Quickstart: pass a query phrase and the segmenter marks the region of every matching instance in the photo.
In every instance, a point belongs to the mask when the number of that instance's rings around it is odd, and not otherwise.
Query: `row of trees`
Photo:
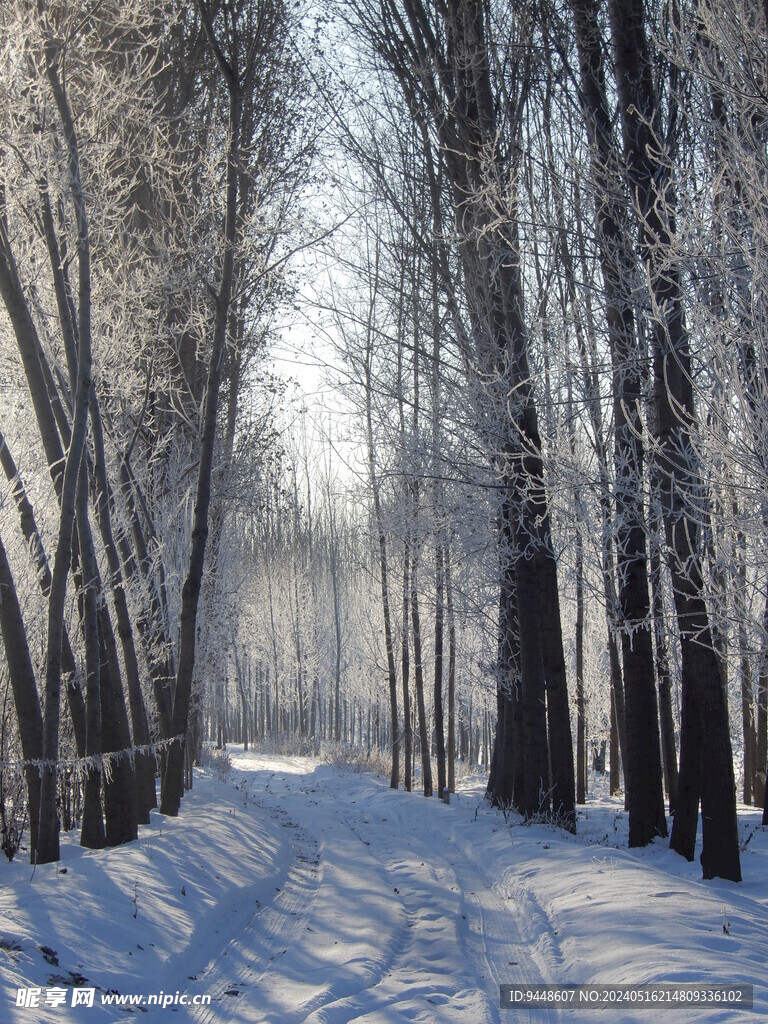
[[[526,814],[551,813],[570,828],[585,779],[585,612],[591,598],[602,604],[613,732],[622,754],[632,846],[667,834],[664,785],[674,812],[671,847],[692,859],[701,806],[704,875],[740,879],[729,696],[738,720],[744,799],[763,802],[766,758],[763,414],[765,349],[760,281],[764,272],[766,23],[763,9],[742,3],[536,2],[525,4],[383,0],[378,5],[343,4],[336,13],[348,44],[346,84],[353,99],[336,107],[342,165],[337,188],[355,212],[326,294],[347,392],[356,394],[367,445],[374,534],[379,540],[381,595],[393,721],[397,721],[393,577],[420,580],[408,593],[418,694],[418,624],[425,538],[401,523],[393,535],[380,511],[384,491],[428,525],[432,600],[440,630],[447,569],[466,543],[466,497],[483,504],[497,537],[498,716],[489,796]],[[442,663],[433,668],[437,764],[441,759]],[[566,683],[566,661],[573,667],[571,698]],[[576,726],[576,779],[570,719]],[[475,580],[489,581],[487,561]]]
[[[261,352],[287,285],[281,266],[296,238],[291,220],[308,175],[313,127],[303,102],[309,76],[292,47],[297,14],[281,3],[99,4],[20,3],[3,5],[0,231],[0,286],[6,317],[3,333],[3,377],[11,399],[3,416],[2,465],[8,484],[2,524],[0,620],[28,793],[31,859],[38,864],[58,859],[61,787],[72,756],[83,785],[82,843],[92,847],[129,841],[155,804],[155,763],[162,758],[161,811],[177,814],[184,784],[184,759],[196,730],[193,696],[197,638],[205,621],[198,609],[216,605],[218,584],[217,555],[228,504],[238,499],[237,448],[248,434],[252,459],[271,443],[268,384],[242,408],[245,389],[260,376]],[[69,719],[62,718],[61,692],[67,696]]]
[[[380,633],[381,606],[378,541],[364,510],[354,514],[349,486],[325,473],[313,474],[311,462],[317,443],[302,452],[285,453],[283,466],[273,466],[273,481],[291,485],[266,489],[257,514],[232,523],[224,544],[240,568],[239,582],[227,602],[217,608],[219,665],[213,688],[202,708],[205,735],[219,747],[230,739],[247,744],[258,739],[276,747],[308,751],[355,745],[387,755],[407,730],[414,739],[394,778],[411,789],[415,762],[422,764],[416,694],[411,693],[408,662],[412,632],[408,616],[403,623],[401,606],[390,628],[399,663],[405,650],[405,716],[398,715],[395,735],[387,697],[388,661],[385,639]],[[482,673],[481,653],[488,636],[478,633],[460,590],[450,601],[454,619],[453,692],[446,718],[457,759],[488,764],[487,747],[494,693]],[[438,617],[430,591],[421,609],[423,623],[418,642],[426,663],[434,664]],[[381,508],[389,542],[396,543],[399,515],[395,508]],[[437,737],[429,724],[426,757],[434,756]],[[433,722],[433,697],[423,692],[427,723]]]

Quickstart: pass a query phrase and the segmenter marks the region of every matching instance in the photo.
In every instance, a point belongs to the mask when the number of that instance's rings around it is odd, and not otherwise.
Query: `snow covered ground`
[[[22,1024],[125,1019],[127,1012],[145,1020],[327,1024],[422,1022],[591,1021],[744,1021],[768,1017],[768,834],[759,826],[760,812],[742,809],[744,883],[701,882],[698,862],[690,865],[668,851],[664,842],[636,852],[626,849],[626,821],[619,804],[602,794],[592,798],[581,814],[576,838],[548,826],[511,824],[482,801],[482,781],[466,782],[449,805],[389,789],[386,779],[305,759],[261,755],[232,749],[234,768],[226,780],[200,772],[177,820],[154,814],[137,843],[110,851],[83,851],[74,835],[64,840],[62,863],[33,869],[22,860],[0,864],[0,1020]],[[648,983],[754,984],[755,1009],[689,1006],[679,1009],[501,1009],[499,984]],[[93,994],[94,1006],[71,1006],[75,990]],[[102,1005],[114,994],[143,1001],[144,1005]],[[210,996],[210,1005],[180,1005],[180,999]],[[146,1005],[151,995],[167,1002],[165,1009]],[[29,1004],[16,1006],[19,988]]]

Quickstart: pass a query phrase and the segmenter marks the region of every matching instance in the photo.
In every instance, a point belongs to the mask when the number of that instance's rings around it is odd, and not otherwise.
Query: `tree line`
[[[5,308],[4,375],[14,415],[3,421],[3,468],[21,525],[23,545],[13,535],[10,501],[4,515],[0,620],[27,791],[31,858],[36,863],[58,860],[65,758],[61,726],[71,731],[82,801],[81,842],[92,847],[128,842],[156,804],[155,767],[161,762],[161,811],[177,814],[198,728],[193,691],[200,607],[217,603],[217,552],[235,475],[233,466],[243,392],[257,379],[263,393],[250,412],[253,447],[269,447],[270,389],[262,366],[264,346],[287,285],[283,267],[290,244],[290,213],[309,172],[313,127],[302,105],[307,83],[289,39],[296,26],[287,5],[271,4],[61,4],[41,2],[3,5],[2,193],[0,197],[0,290]]]
[[[764,803],[766,748],[763,518],[765,477],[760,461],[764,376],[760,290],[765,159],[766,11],[751,5],[694,3],[432,3],[394,0],[375,5],[341,4],[337,13],[363,56],[347,78],[351,101],[339,112],[340,145],[355,165],[346,187],[357,192],[364,236],[354,273],[365,282],[346,320],[345,357],[370,405],[387,386],[401,422],[402,486],[416,507],[431,510],[435,609],[440,608],[446,558],[441,502],[466,483],[487,495],[498,555],[497,725],[488,796],[529,816],[546,813],[573,829],[576,801],[584,798],[586,768],[584,618],[589,597],[604,608],[613,756],[621,752],[632,846],[666,835],[665,788],[673,815],[671,848],[692,860],[701,808],[703,876],[740,879],[732,732],[740,745],[743,800]],[[435,724],[440,761],[440,666],[435,665]],[[385,629],[389,602],[382,545],[382,595]],[[732,731],[728,696],[741,721]],[[375,357],[387,370],[371,380]],[[370,464],[374,511],[378,482]],[[565,656],[573,665],[569,694]]]

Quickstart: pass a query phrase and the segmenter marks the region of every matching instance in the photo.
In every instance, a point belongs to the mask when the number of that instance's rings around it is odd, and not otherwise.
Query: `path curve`
[[[431,1024],[501,1024],[511,1018],[499,1005],[499,984],[551,981],[556,972],[560,951],[539,941],[547,932],[531,893],[520,890],[512,900],[497,893],[482,864],[482,850],[473,846],[472,814],[467,800],[448,807],[437,801],[388,789],[385,780],[313,763],[246,755],[237,759],[241,787],[287,836],[290,866],[284,881],[269,904],[255,907],[248,923],[199,975],[189,994],[206,992],[213,998],[210,1006],[189,1011],[195,1024],[387,1024],[409,1020]],[[515,1012],[515,1021],[559,1019],[556,1011]]]

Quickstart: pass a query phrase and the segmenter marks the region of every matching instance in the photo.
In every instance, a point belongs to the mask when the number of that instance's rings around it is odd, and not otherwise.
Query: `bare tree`
[[[608,2],[629,184],[639,223],[638,242],[647,273],[652,304],[652,339],[655,385],[655,428],[660,484],[683,661],[683,696],[679,786],[671,847],[692,859],[699,799],[702,805],[703,837],[702,865],[704,877],[741,879],[732,757],[727,712],[705,599],[699,539],[701,516],[698,498],[701,472],[689,439],[698,424],[691,381],[691,358],[679,269],[671,255],[675,229],[675,196],[669,168],[661,160],[666,147],[646,31],[646,14],[642,3]]]
[[[596,188],[598,236],[614,382],[615,478],[618,590],[624,674],[626,737],[625,768],[630,824],[629,845],[645,845],[658,835],[666,835],[652,641],[643,494],[642,398],[643,378],[633,305],[634,262],[621,209],[621,190],[610,170],[617,163],[612,136],[612,121],[606,95],[601,38],[595,1],[571,2],[581,70],[581,97],[592,153],[592,167]]]

